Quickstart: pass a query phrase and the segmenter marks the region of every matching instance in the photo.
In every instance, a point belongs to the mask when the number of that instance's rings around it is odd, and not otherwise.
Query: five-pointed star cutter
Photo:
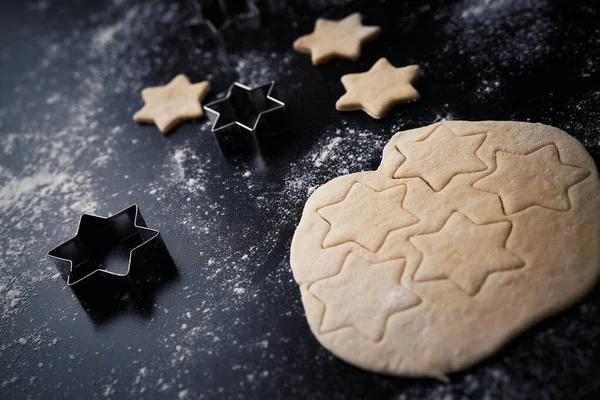
[[[157,266],[162,267],[172,265],[172,260],[158,230],[147,228],[137,205],[132,205],[108,218],[89,214],[82,214],[76,235],[72,238],[50,251],[47,256],[53,260],[59,272],[79,298],[99,295],[103,298],[110,293],[126,291],[139,292],[139,286],[150,282],[149,278],[155,272]],[[121,273],[107,270],[104,264],[122,250],[130,252],[126,271]]]
[[[248,145],[255,147],[260,147],[260,141],[281,131],[284,125],[284,112],[285,104],[270,95],[276,82],[267,83],[254,88],[250,88],[242,84],[235,82],[231,86],[226,96],[222,99],[203,106],[212,125],[212,129],[222,150]]]

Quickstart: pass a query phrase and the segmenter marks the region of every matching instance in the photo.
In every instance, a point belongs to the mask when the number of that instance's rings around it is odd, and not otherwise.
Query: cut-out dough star
[[[481,134],[466,136],[457,136],[448,128],[441,126],[434,130],[425,140],[409,143],[402,143],[397,149],[406,159],[394,173],[394,178],[400,178],[419,177],[426,181],[435,191],[440,191],[449,183],[454,176],[461,174],[482,171],[488,167],[476,156],[476,151],[481,145],[485,138],[485,134]],[[460,160],[460,162],[449,162],[453,160]]]
[[[325,63],[335,58],[340,58],[354,60],[358,59],[361,55],[361,48],[362,44],[377,37],[381,31],[379,27],[375,26],[363,26],[361,23],[361,17],[360,13],[354,13],[339,21],[328,20],[321,18],[317,19],[314,30],[311,34],[300,37],[293,44],[294,49],[299,52],[310,53],[312,58],[312,64],[315,66]]]
[[[201,105],[202,101],[210,89],[210,84],[207,80],[193,85],[185,75],[179,74],[165,86],[161,86],[151,87],[143,89],[141,93],[145,104],[139,111],[134,114],[133,119],[138,122],[147,123],[155,123],[162,133],[167,133],[173,128],[183,121],[200,117],[204,114]]]
[[[387,320],[392,314],[418,305],[421,301],[419,297],[400,284],[401,277],[405,263],[404,259],[399,259],[373,264],[350,252],[339,273],[335,276],[317,281],[309,286],[309,291],[325,304],[325,310],[320,328],[322,332],[326,332],[349,326],[354,327],[372,341],[377,341],[381,339],[384,333]]]
[[[499,194],[506,214],[513,214],[534,205],[560,211],[566,211],[570,209],[570,203],[568,195],[568,189],[575,184],[583,180],[590,174],[589,170],[564,164],[560,160],[558,150],[555,145],[549,145],[526,155],[522,155],[499,151],[496,154],[497,168],[493,173],[476,182],[473,187],[486,191]]]
[[[329,247],[348,242],[353,241],[373,252],[378,252],[389,232],[401,228],[417,223],[419,219],[401,207],[406,193],[406,185],[401,185],[382,191],[377,191],[364,184],[357,182],[351,188],[344,200],[335,204],[324,207],[316,211],[332,226],[324,240],[323,247]]]
[[[454,212],[439,231],[428,234],[411,236],[408,240],[424,255],[415,275],[415,281],[426,281],[442,279],[449,279],[465,292],[472,296],[478,293],[488,275],[494,272],[511,270],[522,267],[525,263],[520,258],[506,248],[506,243],[512,227],[510,222],[504,221],[482,225],[477,225],[460,213]]]
[[[418,64],[402,68],[396,68],[385,58],[380,58],[368,72],[344,75],[341,79],[343,85],[347,92],[336,103],[336,110],[344,111],[362,110],[375,119],[379,119],[385,117],[392,107],[399,104],[418,100],[421,96],[412,85],[419,78],[420,74]]]

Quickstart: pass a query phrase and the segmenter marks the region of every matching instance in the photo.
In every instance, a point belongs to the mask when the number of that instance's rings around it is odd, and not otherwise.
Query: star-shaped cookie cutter
[[[134,204],[109,217],[103,217],[91,214],[83,214],[80,219],[76,235],[72,238],[48,252],[48,256],[55,264],[58,271],[78,297],[99,294],[103,297],[109,292],[137,292],[136,287],[149,283],[150,272],[155,270],[156,266],[172,266],[172,260],[158,230],[148,228],[137,205]],[[103,269],[104,262],[120,248],[129,249],[129,257],[127,268],[123,274]]]
[[[208,40],[224,47],[226,42],[225,38],[234,36],[235,33],[246,29],[256,29],[260,28],[261,22],[261,11],[254,1],[250,0],[241,1],[239,0],[205,0],[200,3],[198,0],[191,0],[194,10],[193,16],[184,24],[188,29],[189,33],[202,44]]]
[[[246,144],[260,147],[260,141],[283,130],[285,104],[271,96],[275,83],[273,81],[268,83],[252,88],[236,82],[232,84],[225,97],[204,106],[208,118],[212,124],[211,130],[215,135],[220,145],[223,150]]]

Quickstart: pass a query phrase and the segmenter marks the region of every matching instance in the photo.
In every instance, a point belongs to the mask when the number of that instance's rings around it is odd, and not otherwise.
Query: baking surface
[[[289,268],[289,243],[307,197],[317,187],[337,175],[376,168],[383,148],[393,133],[445,119],[534,121],[556,126],[579,139],[598,163],[600,152],[600,25],[600,8],[595,1],[493,0],[380,2],[313,0],[280,4],[262,29],[246,32],[223,53],[192,39],[183,24],[193,10],[191,2],[117,0],[81,2],[38,1],[4,5],[0,14],[0,320],[0,398],[201,398],[367,398],[595,398],[600,392],[597,368],[600,356],[600,288],[596,287],[581,303],[518,337],[497,355],[463,373],[450,375],[452,383],[394,378],[360,371],[331,356],[312,336],[302,312],[300,295]],[[98,315],[84,310],[44,254],[74,234],[81,212],[109,215],[137,202],[149,227],[159,229],[176,263],[177,277],[159,288],[145,304]],[[143,105],[139,92],[143,87],[164,84],[181,72],[194,81],[210,80],[212,88],[205,101],[217,100],[235,80],[250,86],[276,80],[276,98],[286,102],[288,128],[281,143],[258,162],[222,157],[206,118],[179,126],[166,138],[153,125],[138,125],[130,118]],[[334,104],[343,93],[341,75],[365,71],[382,56],[396,66],[420,64],[424,76],[415,86],[422,96],[418,102],[394,108],[387,117],[377,122],[361,112],[339,113]],[[382,37],[365,45],[359,62],[337,61],[312,68],[309,56],[294,52],[290,43],[310,31],[317,16],[339,19],[354,11],[362,11],[364,24],[382,26]]]

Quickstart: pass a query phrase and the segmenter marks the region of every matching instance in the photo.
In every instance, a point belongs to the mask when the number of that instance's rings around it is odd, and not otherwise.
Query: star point
[[[419,282],[445,279],[449,279],[468,295],[473,296],[479,292],[489,274],[502,271],[517,269],[524,265],[524,261],[506,248],[506,242],[512,229],[512,224],[508,221],[504,221],[481,225],[477,225],[461,213],[455,212],[449,218],[438,232],[412,236],[408,239],[422,254],[423,258],[416,272],[414,280]]]
[[[208,117],[212,124],[212,131],[218,131],[233,125],[237,125],[250,132],[254,131],[263,115],[280,110],[284,109],[284,104],[270,95],[274,87],[274,81],[251,88],[236,82],[230,86],[227,95],[223,98],[203,106],[208,113]]]
[[[496,170],[491,174],[474,183],[473,188],[499,194],[504,210],[507,215],[522,211],[534,205],[559,211],[568,211],[571,205],[568,194],[568,188],[590,176],[590,171],[586,169],[561,163],[557,146],[551,144],[525,155],[500,151],[496,152]]]
[[[352,326],[372,341],[379,341],[383,337],[387,321],[392,314],[414,307],[421,303],[421,299],[400,283],[405,264],[404,259],[397,259],[373,264],[351,252],[347,257],[340,271],[337,275],[317,281],[310,285],[309,291],[325,304],[325,310],[320,328],[323,334],[348,326]]]
[[[403,103],[419,100],[420,95],[412,85],[418,80],[420,73],[418,65],[413,65],[401,68],[396,68],[385,58],[380,58],[368,72],[344,75],[341,79],[343,85],[347,92],[336,103],[336,110],[341,111],[347,111],[362,110],[375,119],[380,119],[386,116],[393,106]]]
[[[389,232],[417,223],[420,219],[404,209],[402,205],[406,194],[406,185],[401,185],[381,191],[377,191],[362,183],[356,182],[350,189],[345,198],[340,202],[320,208],[317,213],[329,223],[331,227],[323,242],[323,247],[330,247],[348,242],[354,242],[373,252],[378,252]]]
[[[362,44],[377,37],[381,31],[379,27],[375,26],[363,26],[361,22],[361,17],[360,13],[354,13],[341,20],[336,21],[320,18],[315,22],[315,27],[312,33],[301,37],[296,40],[293,45],[294,49],[299,52],[311,54],[312,64],[315,66],[325,63],[335,58],[355,60],[360,58]]]
[[[210,84],[208,81],[192,84],[185,75],[179,74],[166,85],[146,88],[142,90],[141,95],[145,103],[143,107],[134,114],[133,118],[136,122],[145,123],[153,123],[158,127],[161,132],[165,134],[184,121],[201,117],[204,115],[201,103],[204,98],[210,89]]]
[[[475,154],[485,139],[486,134],[480,134],[465,136],[457,136],[448,128],[441,126],[433,131],[426,139],[420,141],[403,143],[396,148],[406,159],[394,173],[394,178],[421,178],[436,192],[441,191],[456,175],[482,171],[487,169],[487,165]],[[462,162],[448,162],[457,158]]]

